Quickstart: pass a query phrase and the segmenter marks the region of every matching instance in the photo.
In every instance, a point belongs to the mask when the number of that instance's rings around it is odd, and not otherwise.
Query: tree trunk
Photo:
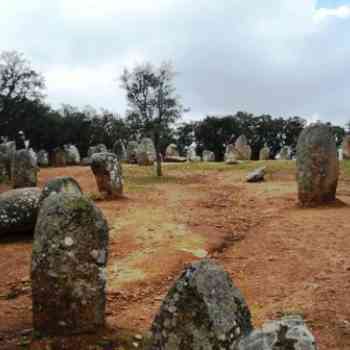
[[[163,175],[162,172],[162,162],[160,150],[160,139],[159,134],[160,133],[156,132],[154,134],[154,144],[156,152],[156,175],[159,177]]]

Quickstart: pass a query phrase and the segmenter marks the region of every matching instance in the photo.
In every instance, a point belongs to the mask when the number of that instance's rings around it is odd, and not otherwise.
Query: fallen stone
[[[31,271],[33,310],[33,321],[34,331],[43,336],[60,336],[78,334],[89,332],[95,333],[105,323],[106,287],[106,268],[108,253],[108,228],[107,223],[101,211],[89,200],[83,196],[70,193],[60,193],[54,196],[47,197],[41,205],[34,236]]]
[[[33,233],[37,218],[39,207],[39,199],[41,194],[41,190],[37,188],[23,188],[8,191],[0,194],[0,235],[4,234],[27,233]]]
[[[266,167],[261,167],[248,174],[246,178],[246,181],[250,183],[259,182],[260,182],[264,181],[264,177],[266,172]]]
[[[241,339],[238,346],[238,350],[313,350],[317,350],[316,342],[313,335],[308,329],[300,316],[289,316],[277,321],[272,321],[265,323],[261,329],[254,330],[250,335]]]

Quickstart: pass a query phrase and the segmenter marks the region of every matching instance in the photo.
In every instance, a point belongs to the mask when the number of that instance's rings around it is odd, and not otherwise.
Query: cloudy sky
[[[56,106],[66,102],[78,106],[90,105],[96,108],[104,107],[123,114],[126,108],[125,96],[116,79],[124,68],[147,60],[156,63],[171,60],[179,73],[176,79],[177,90],[182,97],[184,105],[192,108],[186,119],[199,119],[208,114],[223,114],[243,110],[258,114],[269,113],[275,116],[287,116],[298,115],[312,120],[319,119],[343,125],[350,119],[350,0],[218,0],[126,0],[13,0],[0,2],[0,34],[1,50],[17,50],[24,53],[36,69],[41,71],[47,79],[47,100]]]

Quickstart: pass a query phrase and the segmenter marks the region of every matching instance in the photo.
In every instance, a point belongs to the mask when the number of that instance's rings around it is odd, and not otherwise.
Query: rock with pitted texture
[[[228,274],[217,264],[209,260],[203,260],[188,266],[166,296],[152,326],[152,350],[188,350],[233,349],[242,337],[248,335],[252,330],[250,312],[244,299],[240,292],[233,284]]]
[[[63,177],[57,177],[47,182],[43,188],[40,198],[39,203],[42,203],[47,197],[51,195],[55,195],[59,193],[67,193],[82,194],[82,190],[79,184],[73,177],[65,176]]]
[[[337,156],[337,151],[335,138],[331,128],[327,125],[319,123],[308,126],[303,130],[299,137],[297,147],[297,173],[298,193],[299,203],[305,207],[311,207],[331,202],[336,199],[336,191],[338,182],[339,170],[339,164]]]
[[[235,143],[235,149],[237,153],[236,158],[236,160],[250,160],[251,158],[252,152],[251,148],[248,144],[248,141],[245,135],[242,135],[238,137]]]
[[[22,149],[23,150],[16,151],[14,160],[13,173],[13,187],[16,188],[35,187],[37,184],[37,174],[39,170],[37,163],[37,159],[36,155],[32,150]]]
[[[3,234],[32,233],[34,229],[38,213],[39,205],[39,199],[41,194],[41,190],[37,188],[22,188],[20,189],[11,190],[0,194],[0,236]]]
[[[250,335],[241,339],[237,348],[237,350],[312,350],[317,350],[316,343],[314,337],[305,324],[303,320],[300,316],[289,316],[277,321],[271,321],[264,324],[261,329],[254,330]]]
[[[69,193],[60,193],[54,196],[47,197],[41,205],[35,229],[33,245],[31,271],[33,311],[33,324],[35,332],[43,336],[61,336],[91,332],[95,332],[105,323],[106,287],[106,268],[108,253],[108,228],[107,223],[101,211],[89,200],[81,195]]]
[[[123,185],[122,168],[117,156],[112,153],[97,153],[92,156],[91,168],[95,176],[97,184],[99,190],[105,197],[110,198],[120,198],[123,194]]]

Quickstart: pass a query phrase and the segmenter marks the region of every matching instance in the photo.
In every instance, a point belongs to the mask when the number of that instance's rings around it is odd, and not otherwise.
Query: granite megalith
[[[299,203],[303,206],[315,206],[334,201],[336,198],[336,191],[338,182],[339,170],[339,165],[335,138],[331,128],[323,124],[318,123],[309,126],[303,130],[299,137],[297,145],[297,171],[298,195]]]
[[[41,205],[35,229],[32,255],[31,274],[32,287],[33,321],[34,331],[43,336],[59,336],[95,332],[105,324],[106,286],[106,267],[108,255],[108,239],[109,235],[107,223],[101,211],[96,207],[92,201],[81,195],[69,193],[60,193],[54,196],[47,197]]]
[[[35,187],[37,184],[37,174],[39,170],[37,163],[37,158],[34,152],[26,149],[16,151],[14,160],[13,175],[13,188]]]

